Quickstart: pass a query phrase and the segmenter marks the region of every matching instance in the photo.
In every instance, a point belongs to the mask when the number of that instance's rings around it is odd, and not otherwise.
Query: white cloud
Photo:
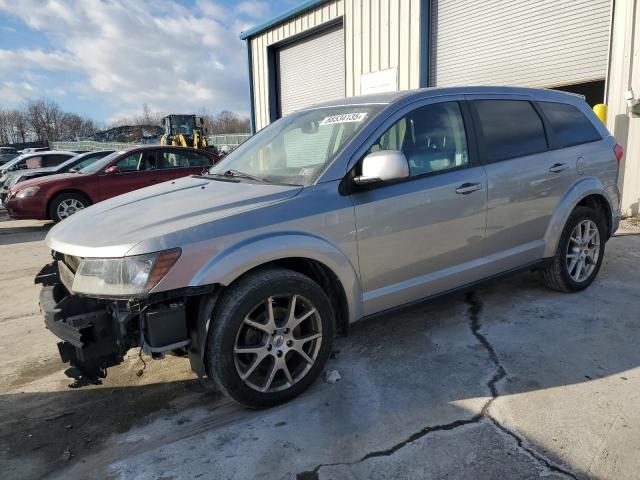
[[[28,98],[33,97],[34,93],[34,86],[27,82],[2,81],[0,84],[0,98],[4,101],[16,104],[22,102]]]
[[[73,57],[66,53],[58,51],[50,52],[45,52],[39,49],[35,50],[20,49],[15,51],[0,49],[0,64],[5,68],[19,69],[40,68],[44,65],[46,70],[71,70],[78,67]]]
[[[238,37],[238,18],[230,19],[228,12],[211,0],[199,0],[192,9],[164,0],[130,2],[125,0],[51,0],[47,1],[23,0],[19,2],[0,0],[0,13],[20,18],[32,29],[43,33],[50,40],[51,50],[0,50],[0,82],[15,76],[15,69],[21,68],[24,77],[30,69],[40,71],[70,71],[77,78],[72,85],[56,85],[51,88],[60,87],[69,95],[107,104],[112,111],[139,111],[142,104],[147,103],[150,108],[165,112],[176,112],[229,109],[244,113],[248,111],[248,84],[245,45]],[[242,2],[236,8],[243,11],[245,3],[253,4],[252,14],[267,7],[260,2]],[[33,89],[31,96],[46,96],[47,91]],[[46,82],[39,82],[41,89],[48,88]],[[2,92],[8,89],[4,82]]]
[[[269,11],[269,7],[265,1],[255,0],[246,0],[239,3],[236,7],[237,12],[248,16],[254,18],[265,18]]]

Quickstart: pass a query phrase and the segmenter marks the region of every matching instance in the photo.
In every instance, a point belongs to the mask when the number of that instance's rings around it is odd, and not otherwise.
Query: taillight
[[[622,158],[624,153],[624,149],[623,148],[620,144],[616,144],[614,148],[614,153],[616,158],[618,162],[620,162]]]

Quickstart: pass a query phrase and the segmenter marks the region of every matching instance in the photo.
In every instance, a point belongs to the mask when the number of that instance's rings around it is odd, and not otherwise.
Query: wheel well
[[[318,284],[324,291],[331,303],[336,315],[336,333],[344,335],[348,334],[349,316],[348,303],[344,289],[338,277],[332,270],[322,263],[318,261],[306,258],[296,257],[291,257],[277,260],[261,265],[255,267],[244,274],[263,268],[270,266],[276,266],[292,270],[302,274],[310,278]]]
[[[582,199],[577,205],[587,207],[593,209],[601,215],[605,221],[607,230],[607,238],[611,236],[611,230],[612,214],[611,209],[608,202],[602,195],[596,194],[592,194]]]
[[[78,195],[82,197],[87,200],[89,206],[93,203],[90,197],[82,191],[73,189],[65,189],[59,191],[52,195],[47,204],[46,210],[46,214],[49,219],[51,219],[50,211],[51,205],[56,198],[60,195],[70,193]]]

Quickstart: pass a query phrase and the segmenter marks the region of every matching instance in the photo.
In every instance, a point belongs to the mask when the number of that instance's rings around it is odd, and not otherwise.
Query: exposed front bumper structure
[[[35,278],[35,282],[43,284],[40,296],[40,307],[47,328],[62,341],[57,344],[62,361],[69,364],[77,370],[77,377],[94,382],[106,375],[106,369],[121,363],[127,351],[135,347],[142,347],[147,353],[160,357],[164,352],[185,347],[190,343],[186,319],[185,298],[163,298],[153,303],[145,302],[130,302],[123,300],[105,300],[72,295],[66,285],[70,285],[68,276],[73,274],[67,264],[59,265],[64,260],[58,260],[44,267]]]

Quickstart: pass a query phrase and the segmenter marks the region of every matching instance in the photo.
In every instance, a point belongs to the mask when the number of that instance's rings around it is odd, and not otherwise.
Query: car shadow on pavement
[[[8,245],[29,242],[43,241],[53,224],[52,222],[32,221],[11,221],[11,227],[8,226],[10,220],[6,213],[0,211],[0,245]]]
[[[29,478],[60,470],[66,478],[126,476],[142,471],[149,477],[193,478],[206,471],[207,478],[271,476],[294,478],[383,478],[440,477],[465,469],[461,478],[536,478],[541,474],[559,478],[585,478],[590,474],[580,465],[572,465],[570,454],[546,438],[535,437],[502,423],[493,411],[492,403],[526,394],[561,391],[560,398],[572,398],[569,389],[620,376],[640,365],[640,319],[625,314],[628,307],[621,299],[629,298],[639,275],[633,265],[619,264],[616,256],[589,291],[570,295],[546,291],[531,273],[492,283],[470,294],[455,294],[418,306],[352,325],[349,337],[337,339],[328,369],[338,370],[343,379],[332,385],[318,380],[304,395],[282,406],[263,411],[248,411],[228,402],[207,380],[192,380],[123,387],[113,383],[109,376],[100,387],[44,393],[11,393],[0,396],[0,459],[9,478]],[[573,398],[576,410],[596,411],[595,397]],[[534,402],[525,408],[544,416],[548,407]],[[281,462],[284,451],[289,461]]]

